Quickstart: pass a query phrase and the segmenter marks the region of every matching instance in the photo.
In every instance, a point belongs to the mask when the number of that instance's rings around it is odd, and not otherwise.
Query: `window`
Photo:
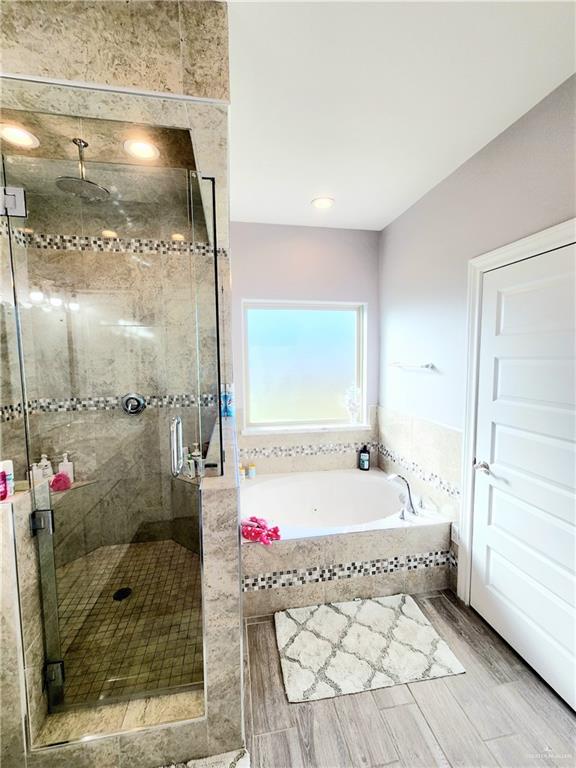
[[[255,429],[344,426],[365,422],[365,375],[364,370],[365,306],[356,304],[264,302],[244,302],[244,313],[245,425],[248,430]]]

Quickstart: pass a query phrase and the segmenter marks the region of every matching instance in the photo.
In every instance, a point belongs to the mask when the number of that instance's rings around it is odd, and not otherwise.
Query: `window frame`
[[[367,410],[367,302],[277,300],[242,299],[242,345],[243,395],[242,434],[282,433],[299,432],[360,430],[368,427]],[[359,420],[355,422],[345,422],[338,419],[290,422],[251,423],[249,407],[250,399],[250,384],[248,334],[248,311],[253,309],[272,309],[341,310],[355,310],[357,319],[356,328],[356,385],[360,392],[361,399]]]

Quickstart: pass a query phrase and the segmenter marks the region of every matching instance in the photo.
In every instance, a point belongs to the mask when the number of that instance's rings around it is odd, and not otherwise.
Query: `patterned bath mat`
[[[464,669],[447,645],[439,636],[411,597],[403,593],[392,596],[358,600],[292,609],[275,614],[276,634],[286,693],[290,703],[327,698],[427,679],[463,673]]]

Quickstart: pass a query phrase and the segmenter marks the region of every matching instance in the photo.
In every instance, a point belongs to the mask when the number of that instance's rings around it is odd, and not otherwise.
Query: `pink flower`
[[[270,545],[272,541],[277,540],[281,538],[278,526],[270,527],[265,519],[253,516],[246,520],[241,521],[241,533],[244,538],[251,541],[259,542],[266,546]]]

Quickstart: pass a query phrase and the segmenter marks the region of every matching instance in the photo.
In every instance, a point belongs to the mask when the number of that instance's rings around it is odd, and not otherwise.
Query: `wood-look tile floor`
[[[249,619],[246,625],[247,642],[245,703],[247,744],[251,752],[252,768],[488,768],[537,768],[541,766],[572,768],[576,765],[576,717],[572,711],[475,612],[462,606],[450,592],[416,596],[417,603],[466,668],[466,674],[307,703],[290,705],[285,697],[272,617]]]

